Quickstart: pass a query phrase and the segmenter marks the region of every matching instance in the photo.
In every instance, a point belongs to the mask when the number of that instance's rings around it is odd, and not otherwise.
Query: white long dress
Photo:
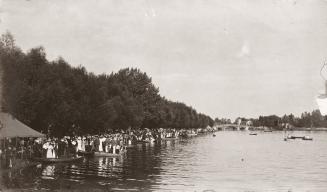
[[[83,151],[82,150],[82,141],[83,140],[79,139],[77,141],[77,150]]]
[[[99,152],[102,152],[103,150],[103,142],[107,139],[103,137],[99,139],[100,144],[99,145]]]
[[[53,145],[49,144],[47,150],[47,152],[46,157],[49,158],[54,158],[54,150],[52,149],[54,149]]]
[[[47,158],[51,158],[52,156],[52,152],[50,149],[49,151],[50,145],[50,144],[51,143],[47,142],[45,143],[44,143],[42,147],[43,149],[47,150],[46,157]],[[49,152],[51,151],[51,153]]]
[[[86,151],[85,148],[86,142],[86,138],[84,137],[83,136],[81,145],[82,151]]]

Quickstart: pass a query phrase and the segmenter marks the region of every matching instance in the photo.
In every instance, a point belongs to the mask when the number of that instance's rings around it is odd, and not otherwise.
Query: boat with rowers
[[[305,136],[301,139],[304,140],[313,140],[313,138],[309,136]]]
[[[180,138],[177,137],[164,137],[159,139],[163,140],[176,140]]]
[[[309,140],[313,140],[313,138],[309,136],[292,136],[288,135],[285,139],[284,137],[284,140],[291,139],[295,140],[296,139]]]
[[[119,157],[123,155],[124,153],[125,152],[115,153],[101,152],[94,152],[94,156],[97,157]]]
[[[187,133],[187,136],[190,137],[197,136],[197,133]]]
[[[80,156],[90,157],[94,156],[94,151],[84,151],[80,150],[76,153]]]
[[[84,159],[83,158],[82,156],[78,156],[76,157],[72,157],[56,158],[32,158],[33,161],[36,161],[44,163],[63,163],[74,162],[80,160]]]
[[[153,138],[149,139],[137,140],[136,142],[137,144],[150,143],[154,143],[156,140]]]

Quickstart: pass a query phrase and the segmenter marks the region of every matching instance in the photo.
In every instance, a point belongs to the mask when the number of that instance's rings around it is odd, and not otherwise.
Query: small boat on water
[[[305,136],[301,139],[304,140],[313,140],[313,138],[308,136]]]
[[[257,133],[251,133],[248,135],[257,135]]]
[[[155,139],[151,139],[151,140],[146,139],[144,140],[137,140],[136,143],[139,144],[148,143],[152,143],[156,141]]]
[[[296,139],[309,140],[313,140],[313,138],[309,136],[287,136],[286,139]]]
[[[137,145],[129,144],[131,145],[124,146],[127,148],[133,148]]]
[[[216,137],[215,133],[214,135],[213,133],[213,137]]]
[[[77,156],[79,157],[75,157],[59,158],[32,158],[33,161],[36,161],[44,163],[64,163],[73,162],[83,159],[83,157],[81,156]]]
[[[187,135],[188,137],[197,136],[197,133],[187,133]]]
[[[99,157],[119,157],[123,155],[123,153],[119,153],[117,154],[116,152],[116,154],[104,152],[94,152],[94,156]]]
[[[305,137],[301,136],[289,136],[291,135],[287,136],[287,139],[303,139]]]
[[[175,137],[163,137],[165,138],[161,138],[161,140],[177,140],[179,138]]]
[[[80,151],[80,150],[76,153],[80,156],[82,156],[89,157],[94,156],[94,151]]]

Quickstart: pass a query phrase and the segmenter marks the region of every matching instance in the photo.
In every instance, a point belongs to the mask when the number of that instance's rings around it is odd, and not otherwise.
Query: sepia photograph
[[[60,0],[0,0],[0,192],[80,192],[124,191],[161,192],[327,192],[327,0]]]

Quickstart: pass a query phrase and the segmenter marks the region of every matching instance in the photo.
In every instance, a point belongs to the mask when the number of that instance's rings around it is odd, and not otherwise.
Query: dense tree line
[[[230,124],[233,122],[229,119],[225,118],[221,118],[221,119],[217,117],[217,118],[214,119],[214,123],[217,125],[224,124]]]
[[[2,110],[9,112],[26,124],[37,130],[58,136],[66,134],[95,134],[132,128],[194,128],[212,126],[214,121],[209,117],[182,103],[170,101],[161,96],[158,89],[147,74],[137,69],[130,68],[122,69],[116,73],[96,75],[88,72],[82,66],[72,67],[62,58],[52,61],[47,61],[45,50],[41,47],[34,48],[25,53],[15,45],[14,38],[9,32],[1,36],[0,47],[0,59],[3,78],[3,89]]]
[[[300,117],[297,117],[292,114],[286,115],[286,114],[281,117],[275,115],[265,116],[259,116],[259,118],[242,118],[240,117],[236,118],[235,122],[233,123],[237,124],[237,119],[241,119],[243,123],[250,120],[253,124],[253,126],[257,127],[264,126],[273,128],[278,129],[283,129],[287,127],[289,128],[296,127],[304,127],[308,128],[327,127],[327,120],[326,116],[322,116],[319,110],[315,110],[311,112],[306,112],[302,113]]]

